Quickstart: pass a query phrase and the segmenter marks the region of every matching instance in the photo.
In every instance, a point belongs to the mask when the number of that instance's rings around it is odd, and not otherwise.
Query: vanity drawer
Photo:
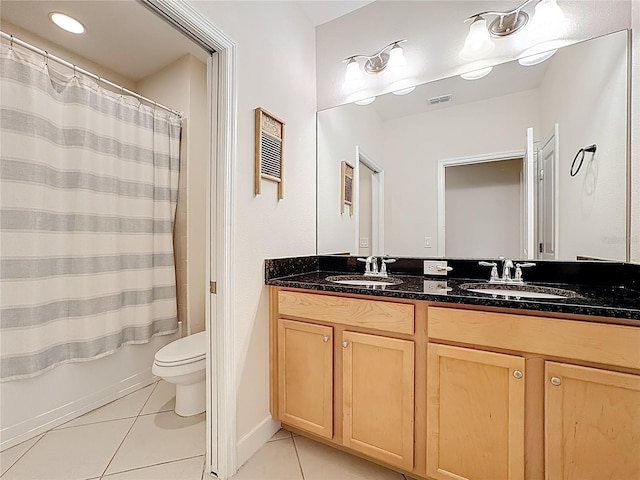
[[[414,305],[374,300],[368,300],[286,291],[278,291],[278,315],[346,325],[406,334],[414,334]]]
[[[433,339],[471,344],[570,359],[599,363],[608,365],[640,369],[640,328],[635,327],[523,315],[505,314],[452,308],[428,307],[428,338]]]

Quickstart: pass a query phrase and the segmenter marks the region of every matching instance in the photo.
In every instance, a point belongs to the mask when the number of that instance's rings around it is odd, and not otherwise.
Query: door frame
[[[217,68],[212,68],[212,59],[208,67],[209,100],[212,118],[210,137],[210,170],[207,185],[207,241],[206,275],[216,287],[208,296],[205,321],[208,332],[206,380],[207,384],[206,451],[205,469],[223,480],[232,476],[237,471],[236,418],[236,383],[232,291],[233,279],[232,263],[234,248],[233,224],[234,172],[236,145],[237,114],[236,43],[185,0],[137,0],[142,4],[161,16],[176,28],[216,55]]]
[[[438,175],[437,179],[438,185],[437,226],[437,257],[445,257],[445,232],[446,228],[445,217],[445,169],[449,167],[486,163],[521,158],[526,154],[523,148],[518,150],[506,151],[502,152],[447,159],[442,159],[438,161]]]
[[[360,187],[359,183],[360,167],[361,162],[373,172],[372,179],[372,218],[371,251],[373,256],[382,256],[384,253],[384,171],[381,165],[375,162],[369,155],[364,152],[360,146],[356,146],[354,177],[358,180],[354,183],[355,187],[354,192],[355,206],[354,210],[355,236],[354,251],[357,256],[359,249],[359,244],[360,230],[359,226],[360,214]]]

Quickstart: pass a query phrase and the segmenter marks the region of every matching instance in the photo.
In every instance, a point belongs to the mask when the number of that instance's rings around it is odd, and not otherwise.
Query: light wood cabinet
[[[525,360],[520,357],[436,344],[428,344],[427,404],[427,475],[438,480],[524,480],[524,438]]]
[[[390,464],[395,465],[410,471],[413,467],[414,375],[414,343],[410,341],[347,331],[343,333],[343,445]]]
[[[278,406],[280,419],[289,424],[326,438],[333,438],[333,329],[328,326],[318,325],[280,319],[278,323]]]
[[[319,293],[277,287],[271,289],[271,413],[287,427],[321,441],[400,470],[415,478],[434,480],[640,480],[640,327],[590,319],[506,310],[501,312],[398,299]]]
[[[640,479],[640,376],[553,362],[545,362],[545,422],[546,440],[545,444],[546,480],[623,480]]]

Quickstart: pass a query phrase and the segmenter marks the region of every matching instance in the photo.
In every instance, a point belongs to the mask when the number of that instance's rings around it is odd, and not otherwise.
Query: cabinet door
[[[428,344],[427,400],[427,475],[437,480],[522,480],[524,476],[524,400],[525,394],[524,369],[525,363],[523,358],[519,357],[435,344]]]
[[[327,438],[333,438],[333,331],[332,327],[278,319],[278,395],[279,419],[290,425]]]
[[[343,445],[385,462],[409,470],[413,469],[414,373],[414,343],[410,341],[350,332],[343,332],[343,393],[344,397],[343,424]]]
[[[546,441],[545,446],[546,480],[627,480],[640,478],[640,376],[624,374],[602,370],[557,363],[547,362],[545,366],[545,419]]]

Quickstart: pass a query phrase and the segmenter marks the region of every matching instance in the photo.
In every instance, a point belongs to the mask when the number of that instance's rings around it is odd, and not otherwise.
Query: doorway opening
[[[371,256],[382,256],[384,251],[384,169],[358,147],[356,147],[357,167],[356,177],[358,178],[355,195],[357,199],[355,211],[355,251],[358,255]]]

